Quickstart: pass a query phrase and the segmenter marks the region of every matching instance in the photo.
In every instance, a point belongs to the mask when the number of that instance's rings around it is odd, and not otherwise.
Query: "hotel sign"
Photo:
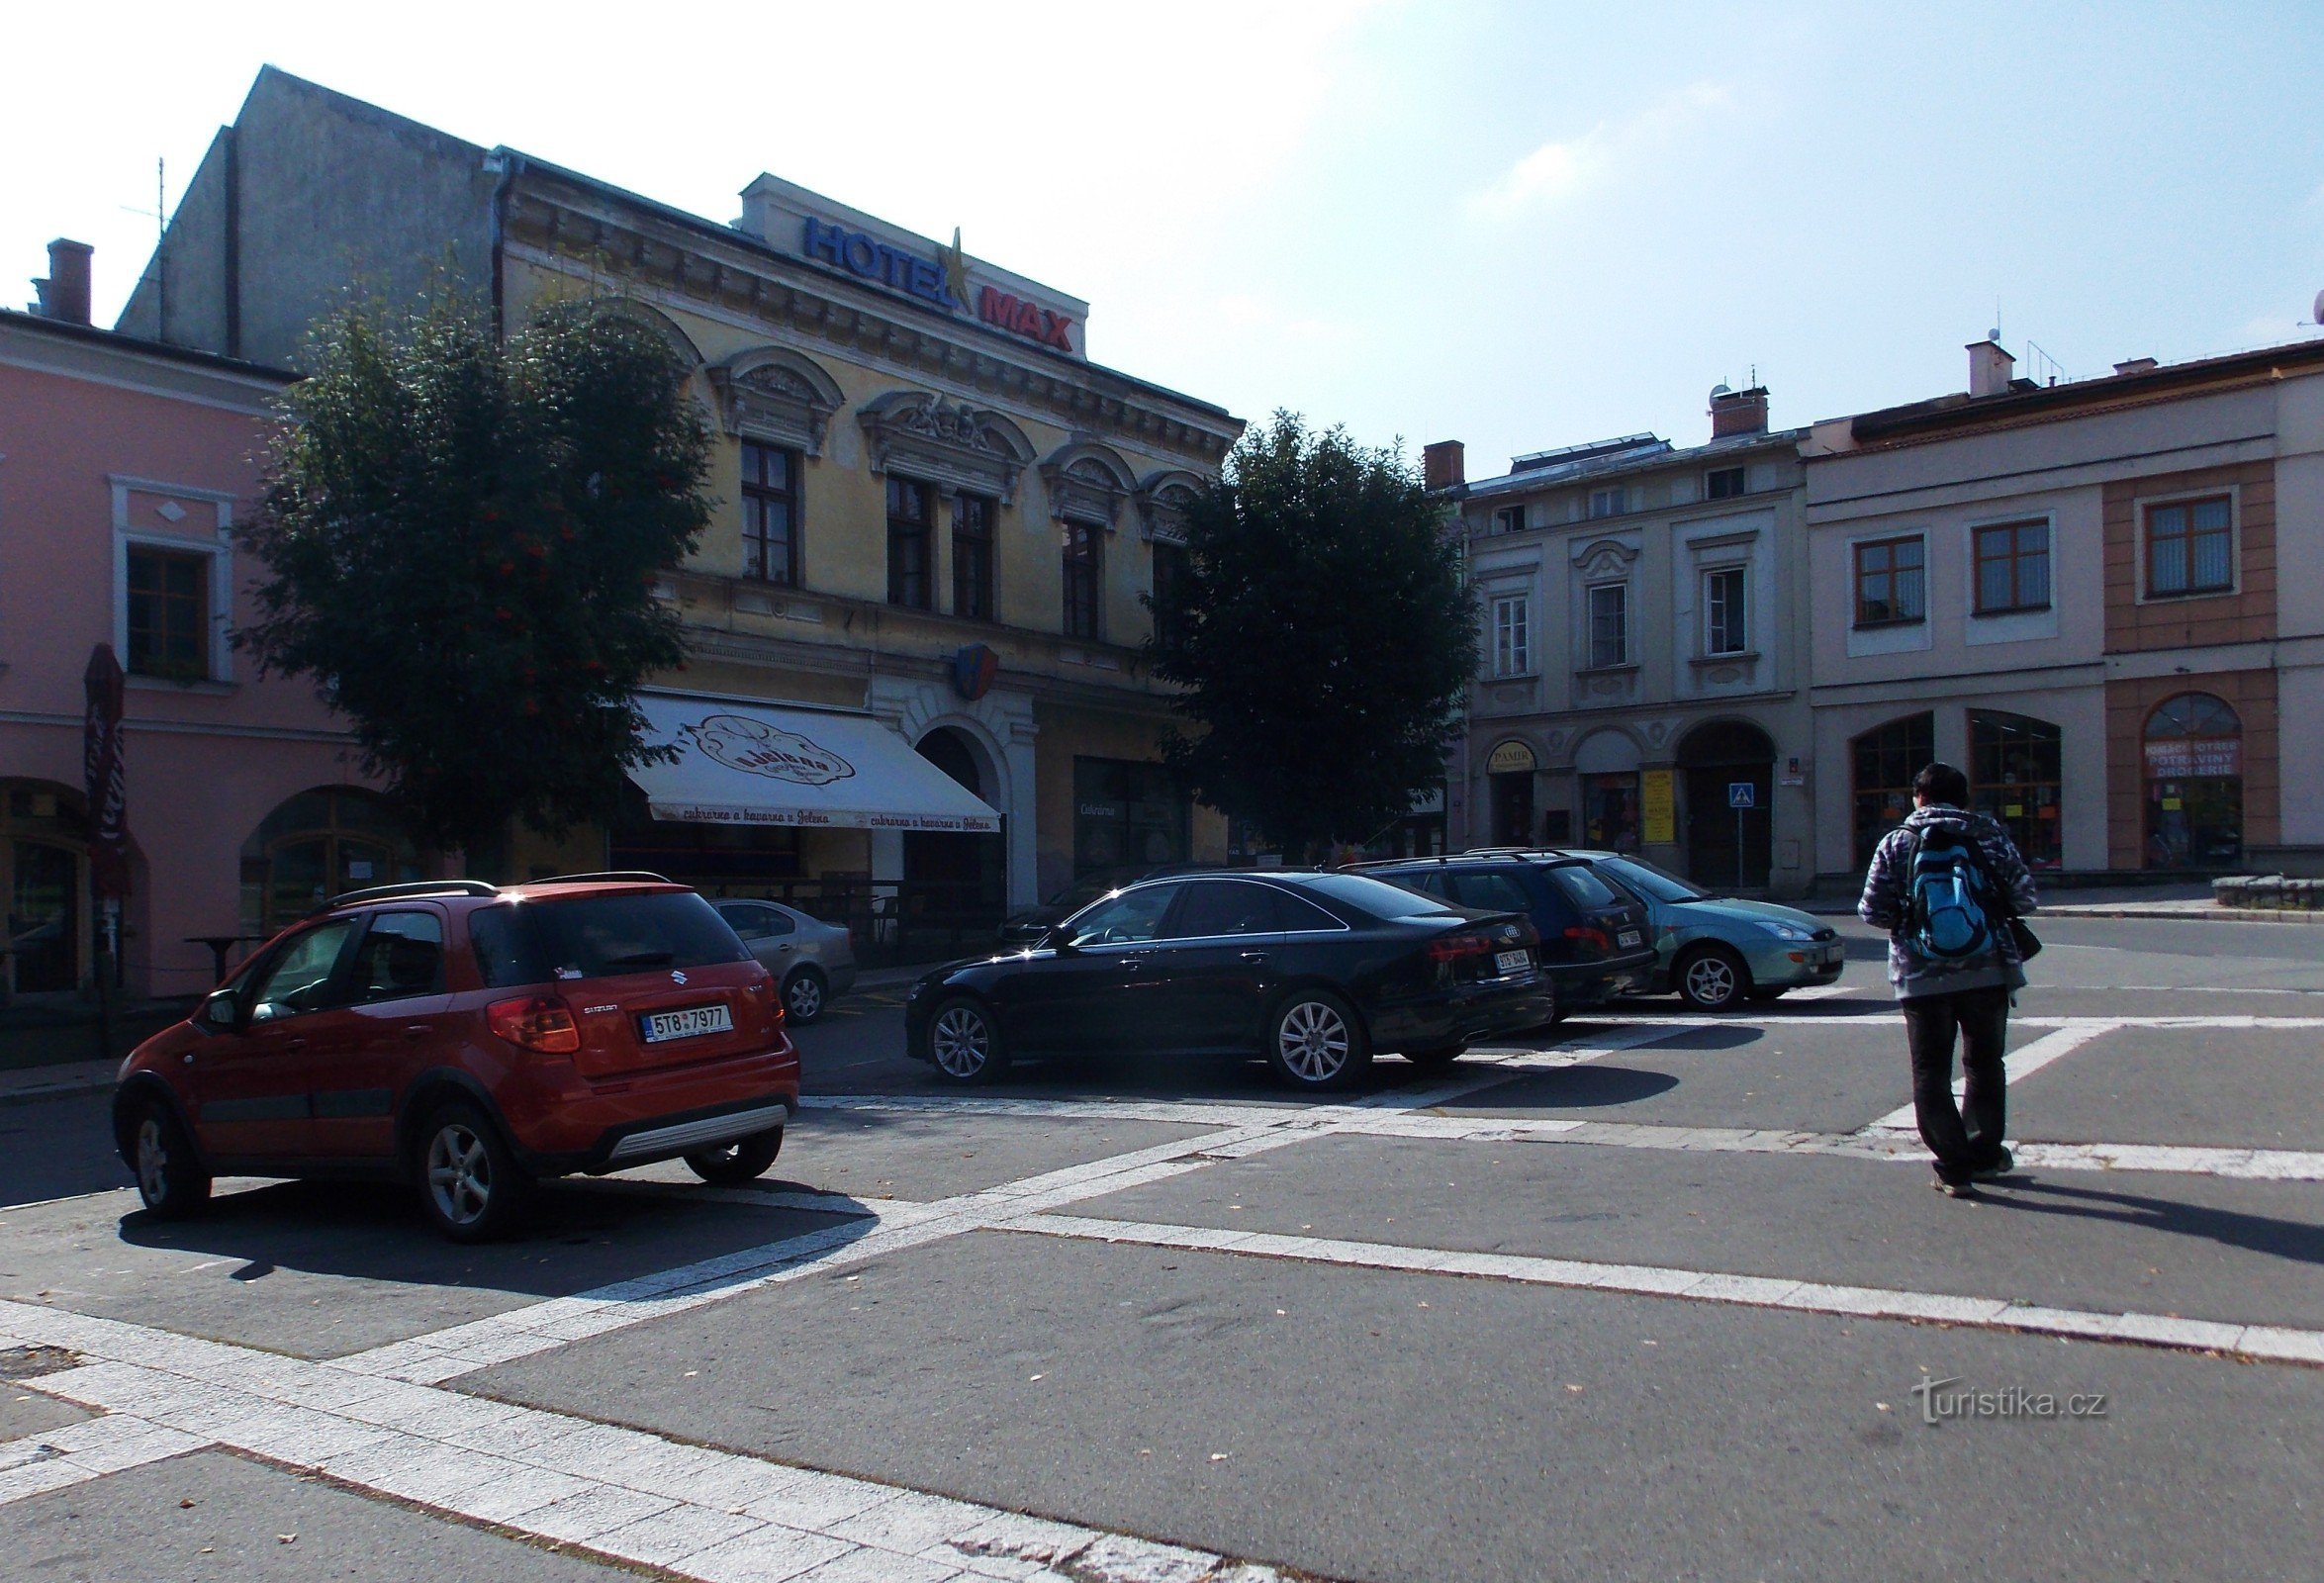
[[[972,302],[968,263],[957,227],[951,247],[933,243],[932,256],[859,230],[813,215],[802,216],[800,250],[804,257],[955,314],[973,312],[982,323],[1037,343],[1079,355],[1071,334],[1079,321],[1025,297],[986,284],[977,289]]]

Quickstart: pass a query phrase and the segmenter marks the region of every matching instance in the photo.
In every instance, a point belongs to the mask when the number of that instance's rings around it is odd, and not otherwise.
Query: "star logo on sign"
[[[936,247],[938,261],[944,273],[948,293],[959,307],[966,309],[970,303],[965,253],[963,249],[961,230],[957,225],[953,240],[949,248],[940,243]]]

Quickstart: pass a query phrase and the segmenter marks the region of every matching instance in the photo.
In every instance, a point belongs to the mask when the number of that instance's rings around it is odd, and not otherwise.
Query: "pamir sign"
[[[1077,320],[1014,293],[984,284],[972,293],[967,260],[957,228],[952,246],[933,245],[933,257],[860,230],[810,215],[802,217],[800,250],[806,258],[913,297],[950,313],[972,312],[985,324],[1045,345],[1077,355],[1072,335]]]

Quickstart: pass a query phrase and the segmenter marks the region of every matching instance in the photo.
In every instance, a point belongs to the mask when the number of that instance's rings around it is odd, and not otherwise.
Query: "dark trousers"
[[[1914,1106],[1920,1137],[1935,1159],[1937,1174],[1949,1182],[1968,1181],[1973,1171],[1996,1163],[2002,1144],[2005,1098],[2004,1053],[2009,990],[1999,986],[1904,999],[1901,1003],[1912,1065]],[[1955,1032],[1959,1032],[1967,1088],[1962,1102],[1957,1106],[1951,1089]]]

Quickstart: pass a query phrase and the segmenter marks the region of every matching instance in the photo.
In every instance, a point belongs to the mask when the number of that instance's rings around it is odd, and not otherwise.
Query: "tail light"
[[[1468,958],[1491,955],[1496,949],[1493,943],[1486,935],[1465,932],[1441,936],[1428,942],[1427,953],[1431,960],[1441,965],[1452,964]]]
[[[570,1007],[561,999],[549,996],[531,996],[496,1002],[488,1007],[488,1026],[496,1036],[526,1050],[544,1054],[573,1054],[581,1049],[581,1037]]]
[[[1591,947],[1600,952],[1610,954],[1613,948],[1611,939],[1603,929],[1593,926],[1569,926],[1562,930],[1564,938]]]

